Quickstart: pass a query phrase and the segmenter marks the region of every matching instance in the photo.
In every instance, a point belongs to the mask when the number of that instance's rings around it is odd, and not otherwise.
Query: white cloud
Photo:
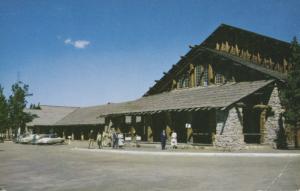
[[[65,39],[64,43],[68,45],[71,45],[75,47],[75,48],[82,49],[86,48],[90,43],[90,41],[84,40],[76,40],[74,41],[69,38],[68,38],[66,39]]]
[[[65,40],[64,43],[67,44],[72,44],[72,40],[69,38]]]
[[[84,48],[90,44],[90,42],[85,40],[78,40],[74,42],[74,47],[79,48]]]

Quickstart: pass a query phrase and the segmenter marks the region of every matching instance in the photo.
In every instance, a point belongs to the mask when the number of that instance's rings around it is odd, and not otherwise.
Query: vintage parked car
[[[31,143],[34,138],[35,135],[36,137],[36,134],[23,134],[25,135],[21,135],[17,138],[16,142],[19,143],[26,144]]]
[[[60,137],[58,137],[54,134],[48,134],[48,135],[43,137],[43,138],[38,139],[36,142],[36,144],[51,144],[64,143],[65,139]]]
[[[47,136],[47,134],[25,134],[18,136],[16,140],[15,141],[16,143],[29,144],[36,144],[37,140],[41,139],[42,138]]]

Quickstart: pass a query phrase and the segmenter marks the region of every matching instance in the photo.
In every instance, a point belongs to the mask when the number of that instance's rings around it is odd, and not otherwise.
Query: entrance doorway
[[[212,144],[212,132],[214,132],[215,122],[215,113],[212,111],[197,111],[192,114],[192,121],[193,137],[193,141],[194,143],[205,144]]]
[[[243,111],[243,126],[244,140],[246,143],[253,144],[259,144],[261,139],[260,128],[260,117],[261,111],[257,109],[248,108],[244,108]]]

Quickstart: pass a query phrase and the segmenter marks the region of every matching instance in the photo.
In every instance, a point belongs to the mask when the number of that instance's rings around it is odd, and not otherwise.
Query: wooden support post
[[[189,87],[195,87],[195,73],[194,70],[195,72],[194,66],[195,65],[191,64],[189,66]]]
[[[81,141],[85,140],[84,139],[84,135],[82,131],[81,132]]]
[[[130,131],[131,138],[132,142],[135,142],[136,137],[135,136],[136,130],[134,126],[131,126]]]
[[[187,143],[193,143],[193,129],[191,128],[186,128],[187,132]]]
[[[178,86],[176,80],[172,80],[172,86],[171,84],[172,87],[171,88],[172,90],[177,88]]]
[[[171,135],[172,127],[172,123],[171,114],[170,112],[166,112],[165,114],[166,124],[166,129],[167,141],[169,142],[171,141],[170,137],[171,139],[170,133]]]
[[[213,71],[211,64],[208,64],[208,85],[212,84],[214,82],[214,78]]]
[[[65,130],[63,128],[62,132],[62,136],[65,140],[66,139]]]
[[[149,142],[153,142],[153,137],[152,126],[152,122],[151,115],[146,115],[144,118],[144,123],[146,130],[146,136],[147,134],[146,141]]]
[[[147,141],[149,142],[153,142],[153,136],[152,127],[151,126],[147,126]]]

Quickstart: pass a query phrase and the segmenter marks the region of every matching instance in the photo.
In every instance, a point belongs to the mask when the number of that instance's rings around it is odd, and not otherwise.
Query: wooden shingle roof
[[[167,86],[168,88],[172,82],[177,76],[182,74],[189,65],[188,60],[192,60],[193,58],[201,56],[200,52],[204,49],[211,50],[215,49],[217,43],[221,44],[227,42],[231,45],[238,45],[239,48],[248,51],[252,54],[257,54],[259,53],[262,58],[269,58],[276,63],[283,64],[283,59],[288,60],[290,56],[290,43],[279,40],[259,34],[225,24],[221,24],[209,37],[200,44],[195,46],[190,46],[191,50],[183,56],[181,58],[175,65],[158,80],[156,82],[144,95],[145,96],[151,95],[165,91]],[[257,64],[245,59],[236,57],[225,53],[221,51],[210,51],[218,56],[221,55],[233,60],[238,63],[244,66],[270,76],[272,78],[278,79],[284,81],[286,78],[286,74],[280,74],[277,72],[262,66],[258,66]]]
[[[204,87],[199,87],[175,90],[145,97],[132,101],[120,103],[114,103],[90,107],[85,107],[79,108],[69,107],[41,106],[42,110],[27,110],[31,113],[36,114],[40,117],[33,120],[28,126],[69,126],[92,125],[104,124],[104,117],[116,115],[134,115],[151,114],[164,111],[187,111],[212,109],[225,109],[253,93],[273,83],[275,80],[263,80],[261,81],[244,82],[234,83],[230,83],[219,85]]]
[[[189,111],[214,108],[217,109],[224,109],[241,100],[249,95],[270,84],[275,80],[263,80],[261,81],[244,82],[234,83],[228,83],[223,85],[219,85],[204,87],[189,88],[185,89],[175,90],[171,91],[144,97],[132,102],[127,102],[126,104],[111,110],[108,112],[104,112],[99,115],[105,116],[109,115],[128,114],[142,114],[159,112],[164,111]]]
[[[79,107],[72,107],[58,106],[40,105],[41,109],[25,109],[25,112],[32,113],[30,114],[35,114],[37,117],[33,119],[34,120],[26,124],[28,126],[51,126],[55,124],[55,123],[69,114],[78,108]]]

